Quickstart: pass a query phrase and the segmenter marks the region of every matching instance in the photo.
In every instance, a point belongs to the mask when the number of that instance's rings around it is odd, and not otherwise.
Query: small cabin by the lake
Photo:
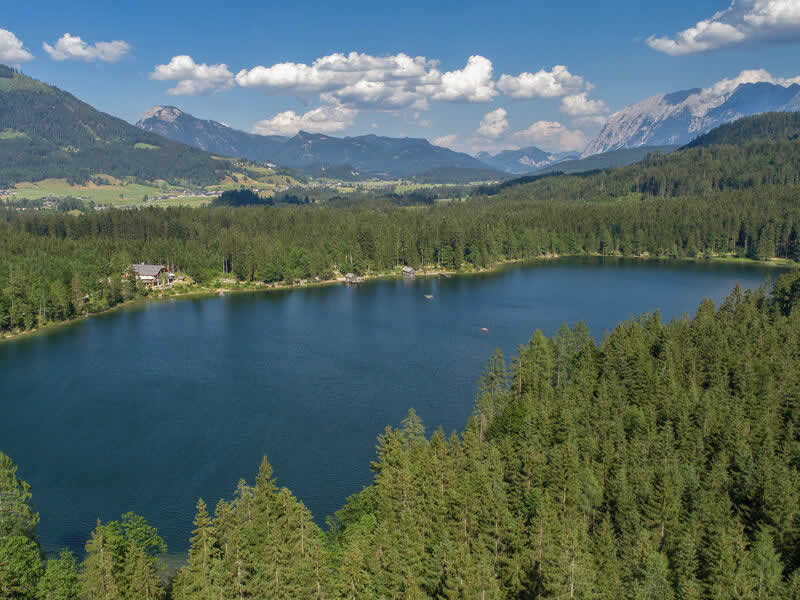
[[[349,285],[358,284],[363,282],[363,278],[352,273],[347,273],[345,276],[345,282]]]
[[[412,278],[416,276],[416,270],[413,268],[409,266],[404,266],[402,269],[402,273],[404,277],[408,278]]]
[[[135,277],[139,281],[146,285],[153,286],[159,285],[163,282],[169,284],[173,283],[175,276],[163,265],[158,265],[141,263],[130,266],[130,271]]]

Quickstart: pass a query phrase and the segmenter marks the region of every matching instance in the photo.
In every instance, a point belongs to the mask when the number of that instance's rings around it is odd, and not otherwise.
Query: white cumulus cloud
[[[71,60],[82,60],[88,62],[99,60],[106,62],[117,62],[130,51],[131,46],[127,42],[119,40],[90,44],[84,41],[78,36],[74,36],[66,32],[53,46],[47,43],[43,43],[43,48],[51,58],[58,61]]]
[[[32,54],[23,47],[22,41],[17,38],[15,34],[10,31],[0,28],[0,62],[10,64],[19,64],[30,61],[34,58]]]
[[[570,129],[559,122],[545,121],[539,121],[530,125],[527,129],[517,132],[513,136],[514,140],[523,145],[534,145],[550,152],[576,150],[582,150],[587,144],[587,139],[583,131],[576,129]]]
[[[503,93],[513,98],[553,98],[575,93],[583,89],[585,84],[583,77],[571,74],[566,66],[556,65],[549,71],[542,69],[535,73],[524,72],[517,76],[503,74],[496,85]]]
[[[795,42],[800,36],[800,3],[796,0],[732,0],[729,7],[672,36],[663,37],[651,36],[647,39],[648,45],[655,50],[674,56],[705,52],[749,42]]]
[[[492,62],[486,58],[478,55],[470,56],[464,69],[447,72],[442,75],[438,84],[430,84],[433,91],[432,98],[438,100],[476,102],[487,102],[492,100],[498,93],[494,86]]]
[[[171,95],[196,95],[211,91],[230,88],[233,84],[233,75],[225,64],[208,65],[204,63],[198,65],[191,56],[181,55],[173,57],[169,63],[164,65],[157,65],[150,76],[151,80],[176,81],[177,85],[166,92]]]
[[[402,53],[396,55],[381,57],[354,52],[348,54],[336,53],[316,59],[311,65],[291,62],[240,70],[235,77],[237,84],[243,87],[256,88],[270,94],[286,93],[302,95],[319,93],[323,102],[343,104],[359,108],[371,108],[379,110],[393,110],[410,106],[425,108],[425,95],[421,87],[428,83],[430,73],[435,71],[435,62],[420,56],[412,57]]]
[[[278,135],[293,136],[302,130],[314,133],[330,133],[344,130],[352,125],[358,113],[356,109],[340,106],[321,106],[303,114],[299,114],[291,110],[278,113],[274,117],[256,122],[251,132],[262,135]]]
[[[499,137],[507,131],[509,127],[507,119],[507,110],[500,108],[487,113],[483,118],[477,131],[481,136],[494,139]]]
[[[234,79],[239,86],[259,89],[268,94],[319,94],[322,102],[343,104],[354,108],[380,110],[396,110],[409,107],[420,109],[428,108],[428,99],[477,102],[492,100],[495,95],[491,61],[479,56],[470,57],[464,69],[441,73],[436,67],[437,61],[420,56],[412,57],[403,53],[383,57],[354,52],[346,54],[337,53],[321,57],[309,64],[289,62],[240,70]]]
[[[702,91],[702,96],[725,96],[731,94],[740,84],[765,82],[786,87],[795,84],[800,84],[800,76],[792,78],[783,78],[775,77],[764,69],[756,69],[752,70],[743,70],[736,77],[723,79]]]
[[[583,93],[563,97],[561,101],[560,109],[562,113],[575,117],[582,117],[594,115],[599,115],[608,112],[608,108],[602,100],[592,100],[588,98],[587,92],[581,92]]]

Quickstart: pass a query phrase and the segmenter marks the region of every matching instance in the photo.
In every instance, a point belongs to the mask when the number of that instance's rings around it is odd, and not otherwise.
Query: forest
[[[373,483],[355,495],[321,529],[302,502],[278,484],[265,457],[252,484],[241,480],[230,498],[211,507],[198,499],[187,563],[166,581],[158,575],[166,545],[142,517],[127,512],[117,521],[96,524],[80,557],[68,551],[44,560],[38,547],[33,493],[9,457],[0,453],[0,597],[30,600],[194,600],[262,598],[466,600],[573,598],[661,599],[666,600],[800,598],[800,275],[798,270],[781,276],[770,290],[734,291],[718,306],[704,300],[694,316],[664,323],[657,312],[626,320],[597,343],[582,322],[547,338],[538,330],[509,362],[496,350],[480,375],[473,415],[460,434],[434,430],[429,436],[413,409],[399,427],[387,427],[377,443]]]
[[[764,260],[773,258],[800,259],[800,182],[777,183],[698,194],[666,196],[628,191],[616,199],[577,200],[589,177],[554,177],[505,189],[495,196],[407,207],[375,201],[332,200],[323,204],[204,208],[182,208],[92,211],[79,215],[57,212],[23,211],[0,205],[0,333],[17,332],[103,310],[148,292],[123,279],[126,268],[137,262],[171,264],[200,285],[212,287],[222,277],[248,282],[291,282],[316,277],[326,281],[339,272],[370,273],[389,272],[403,265],[458,271],[488,268],[507,260],[532,260],[540,257],[590,254],[681,258],[732,255]]]

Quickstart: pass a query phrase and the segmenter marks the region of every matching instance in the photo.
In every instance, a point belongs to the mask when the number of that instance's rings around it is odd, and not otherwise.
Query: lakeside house
[[[402,273],[404,277],[408,278],[412,278],[416,276],[416,270],[413,268],[409,266],[404,266],[402,269]]]
[[[174,281],[175,275],[169,271],[164,265],[160,265],[139,263],[130,266],[130,271],[136,278],[139,281],[146,285],[155,286],[163,282],[170,284]]]
[[[345,276],[345,282],[350,285],[353,284],[358,284],[363,282],[363,278],[352,273],[347,273]]]

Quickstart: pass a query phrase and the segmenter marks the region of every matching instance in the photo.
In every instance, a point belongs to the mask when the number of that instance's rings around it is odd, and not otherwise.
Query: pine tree
[[[111,524],[103,526],[98,520],[97,526],[86,545],[86,557],[83,563],[84,581],[84,594],[87,600],[125,600],[124,590],[119,579],[122,560],[120,549],[122,542],[121,532]]]
[[[164,593],[162,583],[155,568],[155,563],[142,546],[136,543],[132,543],[128,547],[126,552],[124,570],[124,592],[123,597],[129,600],[157,600],[163,597]]]
[[[76,558],[72,552],[66,549],[61,551],[58,558],[47,561],[43,577],[39,580],[37,595],[38,600],[77,600],[81,591],[79,566]]]
[[[783,581],[783,564],[779,555],[775,550],[772,538],[768,530],[762,528],[757,533],[748,554],[750,561],[750,570],[755,576],[755,599],[764,600],[771,598],[779,598],[784,596],[786,592]]]
[[[17,535],[24,536],[35,540],[35,530],[39,522],[39,515],[31,508],[30,501],[32,496],[29,484],[17,478],[16,473],[18,468],[9,457],[0,451],[0,496],[2,500],[0,504],[0,538]]]
[[[38,582],[43,572],[39,549],[35,542],[29,538],[21,535],[12,535],[0,539],[0,597],[9,600],[35,600]]]
[[[189,559],[188,567],[181,570],[181,576],[174,587],[179,589],[186,600],[211,600],[217,597],[216,582],[214,578],[215,569],[219,560],[219,549],[217,543],[216,530],[213,522],[208,513],[206,503],[200,498],[197,504],[197,510],[194,522],[195,528],[190,542]]]

